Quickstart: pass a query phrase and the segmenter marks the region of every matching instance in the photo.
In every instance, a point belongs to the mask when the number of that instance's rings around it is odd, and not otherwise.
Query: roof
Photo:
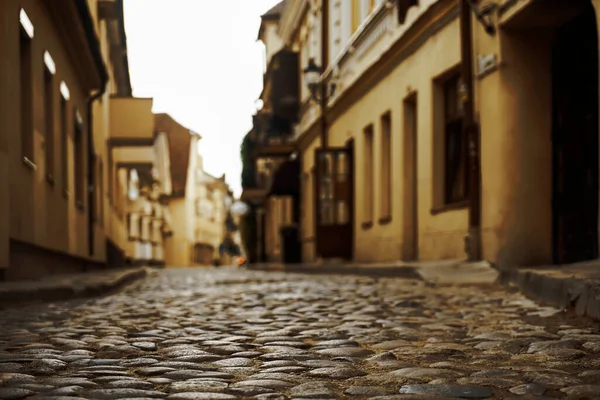
[[[190,153],[190,148],[192,140],[192,134],[190,130],[179,123],[169,115],[165,113],[155,114],[155,132],[166,132],[169,144],[170,164],[173,196],[178,197],[185,195]]]
[[[276,18],[280,16],[284,9],[286,4],[287,4],[288,0],[283,0],[274,6],[261,16],[261,18]]]
[[[95,29],[94,22],[88,4],[86,0],[78,0],[76,2],[78,13],[84,28],[88,45],[98,72],[102,87],[99,90],[104,91],[109,78],[105,63],[103,58],[99,40]]]
[[[281,1],[261,16],[261,24],[259,28],[258,37],[259,41],[261,37],[264,29],[264,21],[272,21],[277,20],[280,18],[283,11],[288,2],[288,0]]]

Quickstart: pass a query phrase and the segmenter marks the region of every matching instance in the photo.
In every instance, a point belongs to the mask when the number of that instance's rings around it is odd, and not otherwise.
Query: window
[[[460,74],[456,73],[444,82],[444,130],[445,174],[444,199],[446,204],[450,204],[465,201],[468,195],[468,181],[467,164],[468,160],[467,149],[467,142],[465,134],[463,130],[463,115],[462,104],[459,98]]]
[[[20,115],[21,123],[21,150],[24,162],[30,166],[34,166],[33,120],[33,83],[32,68],[31,43],[33,35],[33,26],[31,25],[31,31],[28,31],[27,24],[23,21],[30,21],[22,16],[27,16],[22,9],[21,11],[20,50],[20,93],[21,97],[20,101],[21,111]]]
[[[380,160],[380,180],[381,190],[380,218],[385,219],[389,219],[391,216],[391,187],[392,183],[391,178],[391,154],[392,150],[391,143],[391,114],[388,112],[381,117],[381,140],[380,147],[381,151]]]
[[[49,183],[54,184],[54,178],[55,146],[54,134],[54,77],[55,69],[53,60],[49,53],[45,51],[44,58],[45,65],[44,74],[44,106],[45,144],[46,156],[45,160],[46,176]]]
[[[76,206],[80,208],[84,208],[85,196],[85,141],[83,129],[83,121],[81,116],[78,111],[75,111],[74,126],[74,146],[73,163],[75,182],[75,194]]]
[[[365,182],[363,195],[364,197],[364,222],[370,223],[373,219],[373,196],[374,188],[373,175],[374,171],[373,164],[373,152],[374,148],[373,143],[373,124],[364,129],[364,167],[365,165],[364,176]]]
[[[68,100],[63,96],[60,100],[61,143],[61,151],[60,151],[62,183],[63,193],[67,197],[69,193],[69,171],[68,167],[69,153],[68,143],[69,139],[68,108]]]

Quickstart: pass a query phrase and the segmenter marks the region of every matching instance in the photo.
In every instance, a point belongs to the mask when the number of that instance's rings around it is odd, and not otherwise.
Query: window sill
[[[373,226],[373,222],[371,221],[366,221],[361,224],[363,230],[367,230],[371,228]]]
[[[37,170],[37,166],[32,160],[27,157],[23,157],[23,159],[22,160],[24,165],[33,171]]]
[[[379,220],[379,224],[381,225],[385,225],[390,223],[392,221],[392,217],[390,216],[384,216],[386,217],[381,217]]]
[[[444,205],[431,209],[431,214],[434,215],[440,214],[448,211],[459,210],[468,208],[469,204],[469,200],[464,200],[462,201]]]

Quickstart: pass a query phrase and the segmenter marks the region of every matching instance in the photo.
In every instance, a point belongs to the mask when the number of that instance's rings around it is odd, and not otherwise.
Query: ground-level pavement
[[[270,273],[230,269],[164,269],[116,294],[100,298],[0,310],[0,399],[41,398],[50,399],[111,399],[122,398],[219,399],[354,398],[367,399],[510,398],[535,399],[562,398],[585,399],[600,398],[600,327],[595,323],[535,305],[521,295],[492,284],[463,286],[435,285],[412,279]]]

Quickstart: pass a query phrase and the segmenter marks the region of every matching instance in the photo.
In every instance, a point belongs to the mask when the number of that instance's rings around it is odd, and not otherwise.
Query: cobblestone
[[[227,269],[167,269],[117,294],[102,298],[61,302],[0,311],[0,399],[246,399],[269,400],[350,398],[355,399],[418,399],[484,398],[520,399],[600,399],[600,329],[596,325],[538,305],[499,286],[461,286],[429,285],[416,280],[343,276],[320,276],[268,273]]]

